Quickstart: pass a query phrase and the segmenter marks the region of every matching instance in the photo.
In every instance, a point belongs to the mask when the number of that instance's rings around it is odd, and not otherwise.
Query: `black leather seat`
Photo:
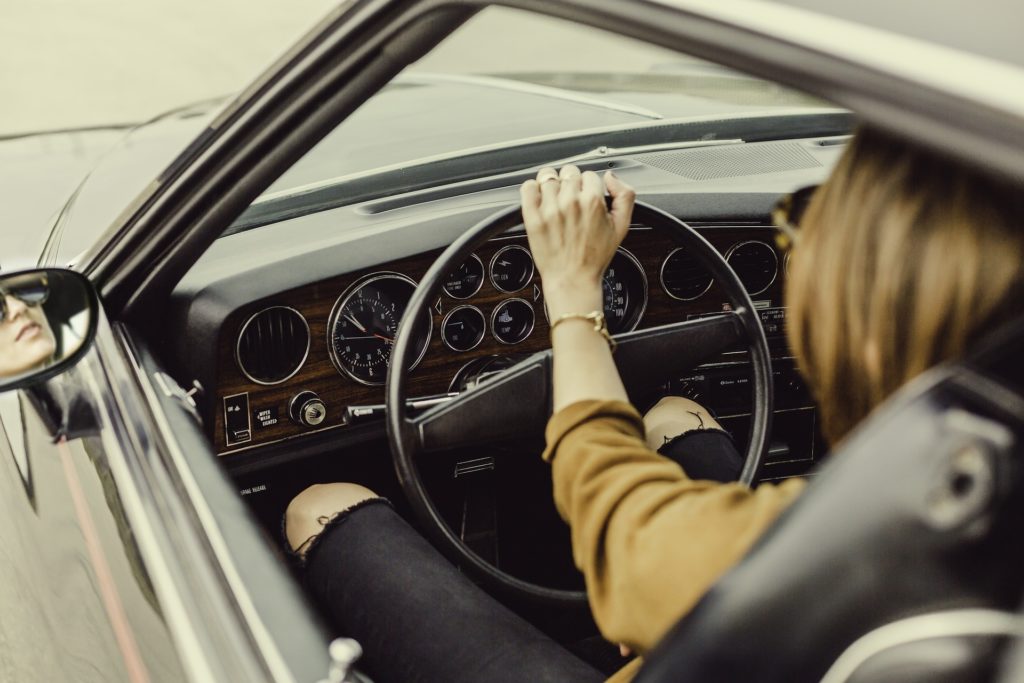
[[[725,575],[652,653],[635,682],[702,681],[786,682],[820,681],[845,654],[846,674],[835,681],[933,681],[990,680],[995,674],[1008,635],[1021,625],[1018,609],[1024,585],[1024,478],[1020,461],[1024,454],[1024,321],[999,331],[967,362],[933,370],[894,397],[844,441],[801,496],[738,566]],[[944,624],[938,635],[921,626]],[[971,622],[969,615],[992,617]]]

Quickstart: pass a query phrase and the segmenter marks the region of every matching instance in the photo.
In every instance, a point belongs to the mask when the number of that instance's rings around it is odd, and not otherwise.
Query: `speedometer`
[[[380,385],[384,384],[392,350],[399,325],[416,285],[411,279],[396,273],[379,273],[360,280],[342,295],[335,304],[330,317],[328,329],[328,343],[331,360],[340,372],[363,384]],[[418,351],[410,370],[422,359],[429,342],[432,323],[428,312],[423,311],[426,320],[415,346]]]
[[[623,248],[619,248],[612,260],[602,279],[603,309],[609,330],[613,334],[632,330],[636,328],[646,308],[647,302],[647,279],[639,262],[630,252]]]

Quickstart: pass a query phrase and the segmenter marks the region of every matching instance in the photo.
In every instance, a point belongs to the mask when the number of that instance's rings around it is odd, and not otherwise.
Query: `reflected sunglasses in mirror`
[[[7,298],[12,297],[31,307],[42,305],[48,299],[50,291],[47,278],[33,278],[21,283],[8,284],[0,288],[0,323],[6,322],[9,314]]]
[[[775,205],[771,213],[771,218],[774,225],[778,230],[775,237],[776,244],[781,251],[787,252],[792,249],[798,237],[800,224],[815,192],[819,185],[811,185],[797,190],[780,198]]]

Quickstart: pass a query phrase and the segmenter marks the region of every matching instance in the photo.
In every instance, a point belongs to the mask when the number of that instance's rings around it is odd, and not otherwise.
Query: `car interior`
[[[364,191],[345,169],[323,168],[323,158],[345,143],[345,123],[254,205],[204,255],[173,292],[166,318],[177,332],[162,345],[178,383],[205,387],[198,405],[208,437],[243,498],[275,544],[281,545],[281,517],[290,499],[313,482],[358,482],[389,498],[410,521],[415,519],[397,482],[385,430],[385,382],[393,339],[414,289],[444,248],[493,211],[518,201],[518,185],[537,171],[532,167],[446,183],[447,167],[405,170],[407,191],[379,196]],[[773,428],[760,482],[805,475],[826,455],[813,403],[786,345],[783,292],[787,265],[768,214],[781,193],[823,181],[853,128],[852,115],[823,103],[777,114],[760,106],[713,123],[701,117],[658,119],[638,131],[618,126],[555,135],[537,153],[555,163],[567,138],[588,136],[613,151],[574,161],[584,170],[611,170],[638,189],[640,198],[688,223],[722,255],[743,284],[762,322],[771,354],[774,385]],[[547,319],[540,285],[521,224],[487,241],[449,274],[423,318],[406,387],[413,413],[438,406],[549,346]],[[582,578],[570,560],[567,527],[558,517],[551,499],[548,466],[539,459],[544,437],[540,430],[518,438],[431,452],[419,462],[422,478],[446,523],[482,559],[523,580],[566,590],[582,590]],[[722,289],[692,251],[677,244],[669,233],[636,221],[604,278],[604,307],[613,335],[712,316],[731,309]],[[739,345],[688,371],[664,375],[636,396],[637,407],[645,411],[665,395],[683,395],[706,405],[742,449],[748,440],[752,401],[751,366],[746,349]],[[594,632],[586,614],[512,601],[513,605],[565,642],[583,641]],[[329,171],[342,179],[289,194],[292,186]],[[415,72],[397,78],[401,84],[424,79]],[[702,79],[687,72],[675,79],[682,84]],[[711,78],[741,80],[740,75],[714,72]],[[477,29],[469,23],[445,42]],[[525,491],[531,505],[519,504]]]
[[[510,10],[486,10],[399,77],[380,98],[418,94],[426,102],[399,126],[373,133],[373,122],[386,103],[374,98],[319,145],[233,223],[174,288],[151,347],[180,386],[203,388],[195,397],[205,436],[284,564],[281,518],[289,500],[313,482],[358,482],[387,497],[412,524],[420,524],[395,472],[387,431],[385,404],[390,358],[402,318],[420,318],[409,355],[405,390],[409,414],[424,414],[500,378],[503,372],[549,347],[543,294],[521,223],[485,240],[443,278],[440,292],[418,311],[408,307],[416,288],[444,250],[474,226],[518,201],[518,186],[542,167],[571,161],[584,170],[612,171],[637,189],[639,199],[689,225],[721,254],[742,284],[765,331],[772,372],[771,430],[757,484],[810,475],[827,457],[814,403],[785,341],[787,261],[769,214],[780,195],[824,181],[857,123],[853,114],[802,94],[780,95],[781,87],[698,61],[659,63],[645,75],[658,86],[635,82],[618,67],[612,85],[580,57],[605,48],[607,37],[595,29],[578,29],[581,46],[545,72],[495,74],[486,63],[476,67],[495,82],[432,75],[444,67],[444,47],[475,38],[507,19],[537,21],[542,35],[556,19],[522,17]],[[563,590],[582,591],[582,579],[571,560],[568,529],[554,510],[549,467],[541,459],[543,423],[534,433],[431,450],[418,458],[419,476],[448,528],[479,558],[522,581]],[[626,337],[673,323],[721,316],[734,309],[722,286],[696,254],[660,227],[636,219],[603,280],[605,313],[612,333]],[[638,123],[614,118],[554,124],[543,120],[527,144],[502,143],[470,127],[458,142],[443,141],[429,126],[474,105],[468,86],[528,92],[552,100],[575,97],[574,106],[598,111],[600,99],[623,106],[623,93],[638,92],[637,107],[674,112]],[[754,397],[750,351],[736,343],[698,366],[665,374],[630,395],[642,413],[667,394],[689,397],[709,408],[742,451],[750,439]],[[622,663],[609,644],[602,644],[586,611],[498,593],[509,606],[610,673]],[[501,123],[509,141],[526,137],[525,113],[511,113]],[[496,425],[521,397],[511,389],[485,416]],[[374,134],[387,138],[380,157],[370,143],[348,156],[341,150]],[[482,115],[493,117],[505,101],[481,98]],[[693,100],[691,116],[673,98],[674,87]],[[728,114],[712,115],[706,107],[717,99],[731,104]]]

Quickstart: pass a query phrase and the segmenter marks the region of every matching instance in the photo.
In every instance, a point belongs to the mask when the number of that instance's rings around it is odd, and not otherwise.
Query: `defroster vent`
[[[308,354],[310,341],[309,327],[303,316],[294,309],[282,306],[275,306],[260,311],[252,316],[243,326],[237,342],[236,360],[240,369],[250,380],[262,384],[277,384],[290,378],[301,368]]]

